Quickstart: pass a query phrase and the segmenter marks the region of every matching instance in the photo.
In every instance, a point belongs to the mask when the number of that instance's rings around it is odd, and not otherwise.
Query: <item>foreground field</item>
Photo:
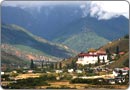
[[[128,85],[97,85],[83,84],[72,84],[67,81],[60,81],[58,82],[47,82],[51,85],[49,86],[44,86],[36,87],[40,89],[40,88],[44,89],[49,88],[67,88],[80,89],[84,89],[89,88],[87,89],[92,88],[90,89],[94,88],[92,89],[101,88],[107,89],[105,88],[112,89],[123,89],[123,90],[128,88]]]

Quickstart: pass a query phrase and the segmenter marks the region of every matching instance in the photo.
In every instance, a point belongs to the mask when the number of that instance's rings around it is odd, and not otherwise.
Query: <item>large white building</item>
[[[105,51],[99,50],[97,51],[90,51],[87,53],[82,53],[78,54],[78,61],[75,63],[84,65],[89,64],[93,64],[98,63],[98,58],[102,64],[102,62],[104,62],[108,62],[107,57],[107,55]],[[103,60],[104,58],[104,61]]]

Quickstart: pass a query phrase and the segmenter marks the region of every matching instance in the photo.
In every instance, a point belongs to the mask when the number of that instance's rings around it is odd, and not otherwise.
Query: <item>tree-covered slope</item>
[[[7,69],[12,69],[20,67],[24,67],[25,65],[25,67],[29,66],[30,62],[28,60],[22,59],[16,56],[11,54],[4,51],[1,51],[1,65],[4,66],[5,65],[9,68]]]
[[[125,53],[121,55],[117,58],[119,59],[113,60],[114,62],[109,64],[109,65],[106,66],[113,69],[114,68],[115,68],[129,67],[129,39],[128,35],[126,36],[121,38],[117,40],[115,40],[106,44],[107,45],[104,45],[96,50],[100,50],[98,49],[103,50],[104,50],[108,49],[110,52],[112,54],[116,52],[116,47],[119,46],[119,52],[123,52]],[[78,56],[77,56],[70,58],[62,61],[61,63],[64,65],[62,66],[66,66],[67,64],[71,66],[72,65],[72,61],[77,61],[78,60]]]
[[[129,20],[123,16],[120,16],[105,20],[97,20],[99,19],[95,17],[91,17],[89,10],[86,12],[87,16],[85,17],[83,17],[84,12],[83,11],[79,6],[75,5],[46,5],[48,6],[43,6],[39,9],[35,8],[27,9],[29,8],[11,7],[7,6],[3,6],[1,12],[2,10],[2,23],[13,24],[15,24],[23,27],[30,31],[32,33],[48,40],[54,40],[63,36],[67,37],[72,35],[73,34],[81,33],[82,29],[87,28],[96,33],[96,34],[109,40],[114,40],[119,38],[123,36],[128,33],[129,23],[128,25]],[[87,10],[87,5],[86,8]]]
[[[73,35],[69,37],[63,42],[62,43],[73,49],[81,52],[82,51],[86,51],[90,48],[99,48],[99,47],[104,45],[110,41],[106,39],[97,35],[96,33],[89,31],[85,31],[80,33],[79,33],[75,35]]]
[[[122,67],[129,67],[129,35],[125,35],[127,36],[117,39],[119,40],[115,40],[111,42],[110,42],[107,44],[101,47],[100,48],[100,49],[104,49],[104,50],[108,49],[110,52],[111,53],[116,53],[116,51],[117,45],[119,47],[118,51],[119,49],[119,52],[124,52],[124,53],[122,56],[121,54],[118,60],[117,60],[113,63],[107,66],[111,68]]]
[[[24,50],[22,51],[27,51],[38,54],[38,52],[41,52],[42,54],[43,55],[55,57],[60,58],[64,58],[69,57],[75,53],[70,49],[65,47],[65,46],[53,43],[50,42],[46,40],[36,36],[32,34],[26,30],[16,25],[8,25],[2,24],[1,38],[1,42],[4,44],[10,44],[16,47],[17,48]]]
[[[117,45],[119,47],[119,51],[128,52],[129,50],[129,38],[127,37],[126,39],[126,35],[125,37],[123,37],[108,43],[105,45],[99,48],[105,49],[103,50],[109,49],[110,52],[115,52],[116,50]]]

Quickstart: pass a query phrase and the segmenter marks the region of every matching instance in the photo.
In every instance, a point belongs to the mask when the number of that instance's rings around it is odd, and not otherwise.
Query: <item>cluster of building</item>
[[[101,63],[105,62],[106,64],[109,60],[106,58],[108,57],[105,50],[99,50],[91,49],[86,53],[87,52],[83,53],[85,52],[78,54],[78,57],[77,64],[87,65],[88,64],[93,64],[98,63],[98,61],[99,59]]]

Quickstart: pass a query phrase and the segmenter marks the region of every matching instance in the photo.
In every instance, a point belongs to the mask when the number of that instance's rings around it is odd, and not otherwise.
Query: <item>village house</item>
[[[102,50],[98,50],[96,51],[95,49],[91,49],[86,53],[82,53],[78,54],[78,59],[76,63],[79,64],[85,65],[89,64],[93,64],[98,63],[98,61],[99,59],[101,63],[105,62],[106,64],[108,62],[107,57],[106,51]]]

